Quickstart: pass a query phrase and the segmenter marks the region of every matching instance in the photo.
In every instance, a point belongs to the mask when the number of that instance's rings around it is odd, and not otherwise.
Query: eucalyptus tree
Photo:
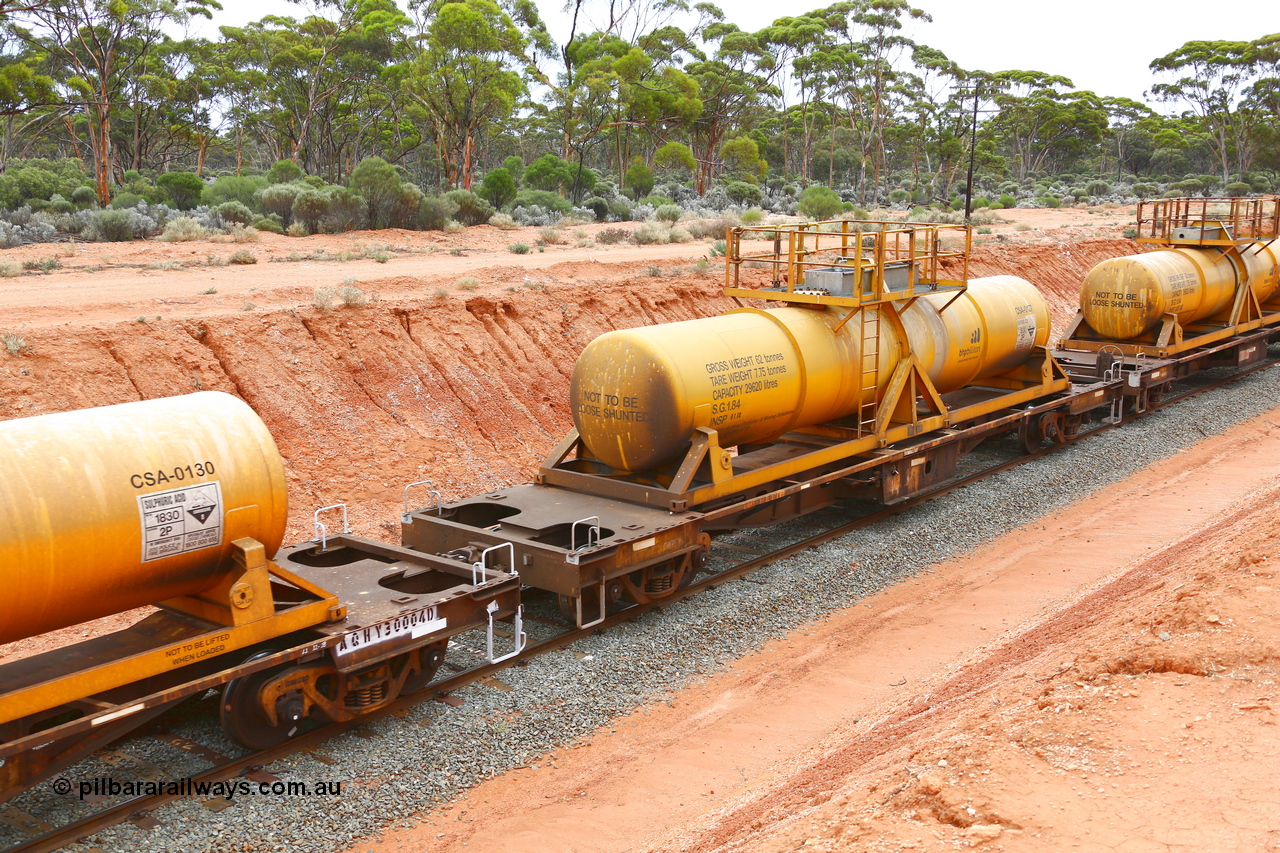
[[[114,166],[113,123],[125,101],[126,84],[145,66],[153,51],[169,39],[164,30],[167,25],[185,23],[194,15],[211,17],[211,11],[223,8],[216,0],[50,0],[44,3],[30,5],[12,13],[8,23],[15,36],[33,48],[47,53],[52,63],[62,70],[60,85],[64,99],[82,106],[94,173],[95,188],[101,204],[108,204]]]
[[[404,82],[405,92],[419,104],[429,117],[438,155],[446,165],[446,181],[453,186],[471,188],[478,141],[484,132],[510,118],[527,87],[520,66],[527,64],[527,40],[509,14],[493,0],[459,0],[438,5],[431,16],[421,53],[414,59],[411,70]]]
[[[893,132],[900,150],[908,155],[913,189],[927,184],[944,198],[949,198],[951,188],[965,163],[970,146],[976,145],[973,113],[975,97],[981,103],[986,90],[983,72],[966,72],[939,50],[923,45],[916,45],[912,52],[913,72],[904,72],[900,85],[905,95],[905,103],[898,127]]]
[[[12,152],[16,139],[35,126],[57,119],[68,107],[58,93],[54,79],[45,72],[42,54],[27,48],[14,54],[7,53],[0,56],[0,172],[4,168]]]
[[[885,144],[885,129],[902,108],[901,67],[917,44],[901,32],[907,20],[930,22],[932,17],[906,0],[845,0],[827,7],[835,26],[834,42],[849,60],[833,66],[841,72],[835,82],[835,95],[845,102],[850,125],[859,140],[861,160],[858,194],[866,200],[866,171],[870,166],[872,197],[878,192],[888,159]]]
[[[718,151],[730,132],[744,129],[744,125],[755,110],[771,104],[781,94],[774,81],[778,66],[765,40],[757,34],[744,32],[735,25],[724,21],[720,10],[709,4],[699,4],[698,8],[706,16],[707,22],[700,30],[700,38],[712,49],[685,68],[698,83],[703,109],[698,118],[692,122],[692,146],[698,165],[695,175],[696,191],[705,194],[719,167]]]
[[[1229,183],[1233,165],[1239,174],[1247,173],[1256,151],[1252,134],[1261,116],[1246,99],[1251,82],[1253,46],[1245,41],[1189,41],[1174,51],[1150,62],[1151,70],[1168,75],[1174,79],[1154,84],[1149,94],[1164,102],[1187,105],[1202,125],[1213,147],[1224,184]]]
[[[1143,132],[1143,122],[1155,116],[1153,111],[1145,105],[1131,99],[1120,97],[1105,97],[1100,99],[1108,117],[1107,133],[1113,142],[1116,161],[1116,176],[1121,179],[1129,154],[1129,144],[1132,139]],[[1105,161],[1101,170],[1105,171]]]
[[[831,24],[822,9],[798,16],[780,18],[757,34],[773,55],[777,68],[779,112],[782,117],[792,114],[792,120],[783,119],[785,128],[781,134],[784,171],[796,171],[807,181],[815,124],[827,113],[811,108],[817,100],[822,100],[828,78],[815,69],[814,54],[829,43]],[[793,170],[791,144],[793,126],[798,126],[801,148]],[[788,105],[787,99],[794,85],[800,98],[795,105]]]
[[[999,89],[994,99],[999,111],[992,120],[992,126],[1005,146],[1016,178],[1021,181],[1035,174],[1066,165],[1068,159],[1100,141],[1107,126],[1107,112],[1100,98],[1090,91],[1070,91],[1074,85],[1068,78],[1036,71],[1010,70],[992,74],[992,81]]]
[[[1280,33],[1263,36],[1250,42],[1249,62],[1253,77],[1245,96],[1246,102],[1257,117],[1265,139],[1259,139],[1259,159],[1272,169],[1280,169]]]
[[[225,80],[232,86],[238,76],[261,86],[244,118],[259,136],[270,159],[298,161],[309,171],[327,170],[335,180],[343,167],[328,144],[323,124],[327,111],[339,104],[360,102],[360,92],[379,78],[387,63],[394,62],[407,37],[408,19],[391,0],[343,0],[332,9],[333,16],[311,15],[302,20],[281,16],[268,16],[242,27],[223,26]]]

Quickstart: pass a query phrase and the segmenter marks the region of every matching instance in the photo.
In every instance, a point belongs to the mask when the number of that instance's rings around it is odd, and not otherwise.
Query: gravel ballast
[[[592,732],[617,716],[661,700],[782,635],[1058,509],[1201,440],[1275,407],[1280,400],[1280,370],[1272,368],[1199,396],[901,513],[892,519],[702,593],[499,674],[500,684],[475,684],[457,692],[466,703],[457,708],[425,701],[401,717],[389,716],[323,744],[315,754],[302,753],[266,768],[283,781],[342,782],[341,796],[239,796],[231,808],[215,813],[194,800],[180,801],[153,814],[160,825],[146,832],[127,824],[100,833],[78,848],[139,851],[338,850],[444,802],[491,776],[532,761]],[[124,753],[147,751],[146,760],[162,767],[177,766],[177,750],[142,738],[119,748]],[[727,540],[767,551],[792,538],[785,528],[736,534]],[[13,803],[37,815],[57,797],[44,784]],[[477,637],[466,637],[449,659],[465,665],[476,661],[463,646],[478,646]],[[210,743],[203,715],[190,721],[191,738]],[[65,775],[71,780],[92,776],[93,771],[79,767]],[[550,630],[527,621],[532,641]]]

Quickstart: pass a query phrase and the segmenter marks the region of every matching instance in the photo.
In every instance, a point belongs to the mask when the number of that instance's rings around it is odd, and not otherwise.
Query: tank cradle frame
[[[873,454],[890,445],[943,429],[967,429],[998,417],[999,413],[1068,389],[1071,383],[1044,347],[1035,347],[1024,366],[942,395],[914,353],[904,352],[879,400],[859,389],[857,411],[844,419],[793,429],[770,444],[739,447],[737,456],[721,445],[708,413],[696,421],[692,443],[682,460],[639,483],[593,460],[575,428],[552,450],[536,476],[536,482],[681,512],[702,511],[754,500],[794,478],[810,479],[828,474],[834,468],[849,468],[848,459],[870,455],[875,462],[853,465],[849,475],[861,473],[877,462]],[[909,341],[900,316],[924,294],[953,293],[943,312],[967,291],[967,279],[951,280],[941,277],[944,259],[967,271],[972,238],[971,228],[926,223],[905,225],[899,222],[853,222],[847,219],[790,226],[729,228],[726,237],[726,296],[821,309],[827,306],[850,309],[836,329],[858,316],[879,340],[879,322],[895,327],[903,347]],[[756,290],[737,287],[742,262],[771,266],[776,287]],[[848,292],[832,293],[805,286],[806,277],[823,268],[849,273]],[[773,252],[751,254],[744,250],[743,240],[759,233],[773,238]],[[886,499],[905,500],[915,489],[890,487],[886,481]],[[962,249],[949,250],[943,247],[947,233],[962,239]]]
[[[738,447],[738,456],[720,445],[717,431],[705,423],[695,428],[692,444],[684,458],[653,477],[616,477],[601,463],[587,457],[575,428],[549,454],[532,483],[408,513],[401,530],[404,544],[438,554],[466,544],[484,548],[511,542],[520,555],[522,577],[528,585],[560,593],[570,604],[564,608],[581,628],[603,620],[609,602],[624,598],[640,602],[675,593],[708,559],[711,531],[777,523],[850,497],[871,495],[887,504],[902,502],[951,478],[962,453],[989,436],[1021,428],[1056,409],[1072,383],[1045,348],[1037,346],[1021,367],[947,394],[940,394],[914,354],[906,354],[890,377],[887,394],[843,419],[792,430],[767,445]],[[941,279],[941,257],[966,268],[971,232],[965,227],[839,221],[786,228],[732,229],[727,232],[727,283],[734,283],[742,260],[771,265],[782,286],[765,290],[728,288],[725,293],[815,308],[831,305],[852,309],[845,321],[875,308],[900,327],[899,314],[926,293],[954,292],[948,306],[965,293],[966,282]],[[803,286],[806,270],[847,267],[855,283],[848,294],[823,293]],[[773,233],[774,251],[770,256],[742,253],[742,237],[759,230]],[[578,542],[570,535],[572,519],[593,520],[597,535]],[[941,233],[952,229],[964,235],[962,251],[943,251]]]
[[[249,537],[233,541],[230,559],[238,569],[210,592],[161,602],[159,611],[121,631],[0,666],[4,684],[0,704],[0,803],[8,800],[187,699],[233,683],[253,685],[251,690],[223,692],[235,698],[237,714],[247,710],[286,737],[293,732],[279,725],[278,708],[294,707],[299,718],[317,710],[338,722],[372,711],[428,684],[451,637],[469,630],[487,631],[488,660],[499,661],[524,649],[519,577],[511,565],[478,553],[465,560],[425,554],[343,533],[284,549],[269,561],[261,544]],[[514,623],[514,650],[504,656],[493,652],[494,620]]]
[[[250,537],[233,540],[227,560],[235,567],[217,587],[198,595],[173,598],[160,604],[161,611],[127,629],[78,644],[71,650],[59,649],[3,665],[4,691],[0,696],[0,788],[0,802],[17,793],[168,707],[171,673],[183,673],[186,682],[199,661],[242,650],[345,615],[345,609],[336,596],[267,560],[264,545]],[[50,742],[51,732],[42,726],[69,712],[80,714],[50,747],[35,750],[32,745]],[[298,589],[298,600],[277,603],[272,578]],[[147,686],[164,685],[160,699],[139,702],[131,692],[153,693]]]
[[[1139,337],[1125,341],[1109,340],[1094,330],[1079,310],[1058,344],[1062,350],[1099,352],[1105,350],[1117,350],[1124,355],[1165,358],[1232,338],[1265,327],[1280,326],[1280,290],[1260,304],[1248,282],[1239,275],[1246,267],[1241,256],[1256,244],[1271,244],[1280,236],[1280,196],[1246,198],[1174,198],[1140,202],[1137,213],[1138,233],[1136,240],[1146,251],[1179,248],[1216,249],[1229,260],[1237,273],[1236,289],[1231,305],[1216,314],[1183,327],[1175,314],[1164,314],[1159,324]],[[1261,253],[1261,245],[1252,252]]]

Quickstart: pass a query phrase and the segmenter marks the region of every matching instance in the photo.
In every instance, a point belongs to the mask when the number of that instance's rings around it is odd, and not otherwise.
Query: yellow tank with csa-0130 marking
[[[575,425],[592,456],[620,471],[644,471],[672,461],[686,451],[696,426],[716,428],[721,446],[772,440],[786,431],[844,417],[858,408],[862,327],[856,318],[838,327],[846,309],[787,307],[773,310],[741,309],[716,317],[606,333],[586,347],[575,366],[571,382]],[[979,379],[1015,369],[1048,340],[1050,321],[1047,303],[1034,285],[1010,275],[971,280],[965,294],[942,293],[920,297],[901,316],[906,342],[887,318],[880,322],[877,394],[882,394],[899,362],[912,351],[943,394]]]
[[[1164,248],[1147,253],[1110,259],[1097,265],[1088,273],[1081,288],[1080,309],[1086,322],[1102,337],[1114,340],[1132,340],[1156,326],[1166,314],[1176,315],[1179,324],[1183,326],[1211,316],[1231,306],[1238,282],[1247,283],[1260,303],[1269,298],[1278,288],[1277,257],[1270,244],[1254,244],[1228,254],[1213,248]]]
[[[0,422],[0,644],[183,595],[197,594],[216,585],[229,570],[230,542],[242,537],[254,537],[272,556],[281,544],[287,519],[287,499],[282,460],[269,431],[248,405],[227,393],[201,393]]]

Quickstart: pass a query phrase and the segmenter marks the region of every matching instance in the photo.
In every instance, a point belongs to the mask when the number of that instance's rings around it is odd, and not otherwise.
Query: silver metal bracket
[[[342,513],[342,534],[350,534],[348,520],[347,507],[345,503],[340,503],[317,509],[313,515],[313,523],[316,536],[314,541],[319,543],[322,551],[327,549],[327,526],[320,521],[321,514],[331,510],[340,509]]]
[[[486,608],[488,619],[486,643],[486,660],[490,663],[498,663],[512,658],[520,654],[526,646],[527,637],[523,629],[523,623],[522,619],[523,605],[518,605],[513,619],[514,649],[507,654],[498,657],[494,657],[494,615],[498,608],[497,601],[490,601]]]
[[[411,514],[409,507],[409,492],[413,487],[426,485],[428,492],[428,497],[434,502],[429,506],[424,506],[419,509],[434,509],[438,515],[442,515],[442,504],[441,495],[434,487],[431,481],[424,480],[411,483],[405,486],[403,494],[403,502],[402,523],[409,523]]]

